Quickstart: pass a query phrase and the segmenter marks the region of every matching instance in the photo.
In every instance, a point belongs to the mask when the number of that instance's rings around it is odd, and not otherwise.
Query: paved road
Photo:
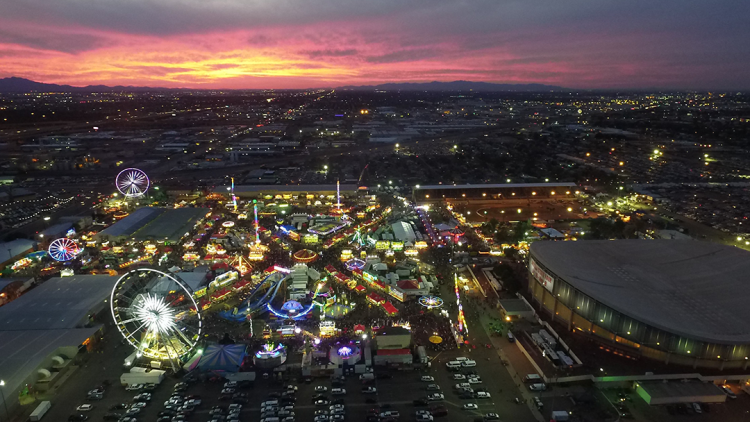
[[[519,377],[514,378],[513,368],[504,366],[501,357],[502,349],[515,347],[504,338],[490,337],[480,318],[488,319],[493,316],[499,317],[498,311],[480,307],[479,298],[484,298],[476,289],[471,295],[475,301],[471,302],[465,301],[463,305],[465,309],[470,343],[477,348],[465,347],[461,350],[454,350],[440,354],[433,363],[432,372],[440,382],[441,387],[445,383],[452,387],[457,382],[449,378],[453,375],[443,366],[446,362],[458,356],[465,356],[477,362],[476,371],[483,380],[482,387],[492,394],[491,406],[492,410],[486,409],[487,405],[478,401],[483,412],[493,411],[499,415],[502,420],[510,420],[522,422],[538,420],[541,416],[533,413],[528,405],[515,404],[514,399],[523,397],[524,385]],[[442,286],[442,297],[448,301],[452,301],[455,296],[452,286],[447,283]],[[458,401],[458,397],[451,393],[446,396]],[[487,343],[493,347],[487,348]]]

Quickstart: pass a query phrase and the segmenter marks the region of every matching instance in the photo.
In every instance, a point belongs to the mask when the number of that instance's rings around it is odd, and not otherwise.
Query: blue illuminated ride
[[[226,319],[233,320],[240,322],[246,319],[247,315],[251,315],[257,312],[264,312],[268,309],[267,304],[273,300],[279,291],[283,281],[287,276],[282,272],[274,272],[267,276],[256,286],[252,290],[244,306],[235,312],[231,311],[220,312],[220,316]]]

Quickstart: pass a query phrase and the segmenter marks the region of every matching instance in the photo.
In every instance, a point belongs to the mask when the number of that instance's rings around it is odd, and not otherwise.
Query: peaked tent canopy
[[[206,348],[198,364],[198,368],[203,371],[215,371],[217,370],[231,372],[238,372],[245,356],[245,345],[230,344],[232,345],[211,345]]]

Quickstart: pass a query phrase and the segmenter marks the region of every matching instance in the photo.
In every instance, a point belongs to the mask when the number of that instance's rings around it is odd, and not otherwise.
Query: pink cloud
[[[69,13],[58,25],[42,20],[0,18],[0,76],[18,76],[46,82],[80,85],[96,84],[210,88],[301,88],[403,81],[422,81],[467,79],[492,82],[543,83],[586,88],[623,88],[644,86],[685,87],[741,83],[738,70],[747,68],[747,55],[735,55],[728,59],[710,43],[683,36],[673,28],[639,27],[639,31],[632,31],[626,26],[591,19],[584,21],[555,21],[555,13],[571,14],[557,6],[530,19],[524,17],[521,3],[510,6],[471,7],[457,15],[454,4],[438,2],[433,8],[424,2],[402,13],[391,3],[384,12],[349,19],[350,9],[328,19],[318,12],[307,24],[293,16],[286,21],[276,14],[268,23],[244,26],[229,18],[226,29],[216,25],[194,33],[177,27],[171,22],[163,35],[146,31],[102,28],[82,23]],[[693,49],[700,47],[711,56],[713,63],[695,61]],[[712,72],[717,62],[722,64],[721,73]],[[337,10],[329,2],[327,8]]]

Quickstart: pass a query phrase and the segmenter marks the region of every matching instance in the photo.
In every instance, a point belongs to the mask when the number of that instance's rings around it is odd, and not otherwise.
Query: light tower
[[[264,255],[268,248],[264,245],[261,245],[259,234],[258,210],[257,205],[257,200],[253,200],[254,217],[255,239],[255,243],[249,247],[250,251],[248,257],[251,260],[256,261],[264,259]]]
[[[257,200],[253,200],[254,208],[254,225],[256,237],[255,241],[256,245],[260,244],[259,231],[258,213],[257,204]]]
[[[341,207],[340,198],[340,183],[338,178],[337,181],[337,208],[340,212]]]
[[[236,213],[237,209],[237,202],[236,197],[234,191],[234,179],[232,176],[231,181],[231,188],[232,198],[234,210]]]

